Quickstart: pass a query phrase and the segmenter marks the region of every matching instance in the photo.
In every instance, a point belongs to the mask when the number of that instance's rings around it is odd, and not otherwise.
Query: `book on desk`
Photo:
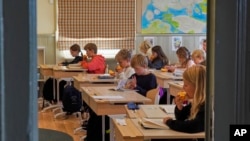
[[[146,118],[142,118],[138,121],[138,125],[139,123],[143,128],[148,129],[169,129],[169,127],[165,124],[163,123],[163,119],[152,119]]]

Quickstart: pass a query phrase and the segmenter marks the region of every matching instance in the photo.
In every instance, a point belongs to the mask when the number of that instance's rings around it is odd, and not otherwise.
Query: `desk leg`
[[[171,95],[170,92],[169,88],[167,88],[167,104],[170,104],[171,103],[170,96]]]
[[[105,115],[102,115],[102,141],[105,141]]]

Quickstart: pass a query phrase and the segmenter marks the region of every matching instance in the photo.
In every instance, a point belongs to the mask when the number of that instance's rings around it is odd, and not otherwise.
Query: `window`
[[[135,0],[59,0],[57,6],[58,15],[57,19],[58,23],[57,30],[57,48],[60,50],[68,50],[71,45],[75,43],[79,44],[83,48],[86,44],[90,42],[95,43],[98,47],[98,52],[101,53],[99,50],[118,50],[122,48],[134,49],[135,35]]]

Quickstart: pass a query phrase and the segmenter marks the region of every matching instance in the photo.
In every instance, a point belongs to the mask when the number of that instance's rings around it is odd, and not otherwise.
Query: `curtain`
[[[135,0],[58,0],[57,17],[57,46],[59,50],[67,50],[73,44],[77,43],[83,48],[85,44],[90,42],[95,43],[98,47],[98,49],[122,49],[120,48],[134,49],[135,35]]]

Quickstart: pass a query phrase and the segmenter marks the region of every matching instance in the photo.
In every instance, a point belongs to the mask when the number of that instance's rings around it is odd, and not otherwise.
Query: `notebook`
[[[162,119],[153,119],[143,118],[139,120],[139,124],[146,129],[169,129],[169,127],[165,124],[163,123]]]
[[[150,118],[160,118],[160,119],[164,118],[168,116],[166,112],[165,112],[161,109],[159,107],[155,106],[154,107],[149,105],[150,106],[144,105],[140,107],[143,111],[145,113],[145,117]]]

